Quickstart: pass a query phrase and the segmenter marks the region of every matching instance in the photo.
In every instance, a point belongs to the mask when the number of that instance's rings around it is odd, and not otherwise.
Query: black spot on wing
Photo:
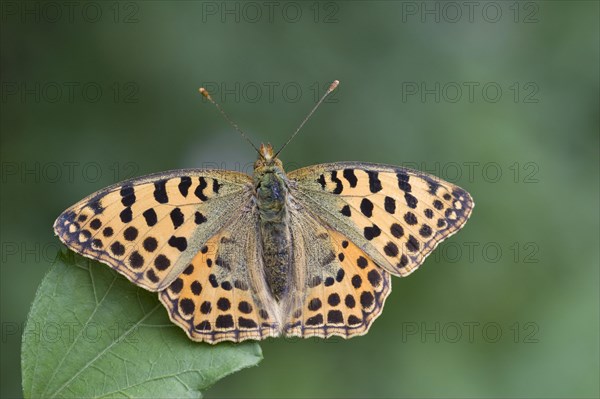
[[[419,233],[422,237],[427,238],[431,236],[432,235],[432,231],[431,227],[425,224],[424,223],[419,231]]]
[[[338,305],[341,301],[339,294],[335,293],[333,293],[329,295],[328,299],[328,303],[329,305],[334,307]]]
[[[345,302],[344,300],[346,307],[347,307],[351,309],[355,307],[356,303],[354,298],[351,294],[347,294],[345,298]]]
[[[412,252],[416,252],[419,250],[420,246],[419,242],[418,241],[414,236],[410,235],[408,240],[406,244],[407,249]]]
[[[182,176],[179,183],[178,188],[182,196],[187,197],[189,190],[190,186],[191,188],[192,182],[191,177],[187,176]]]
[[[134,226],[130,226],[125,229],[123,234],[125,239],[128,241],[134,241],[138,236],[138,231]]]
[[[322,303],[320,299],[318,298],[314,298],[310,300],[308,304],[308,309],[312,311],[316,311],[320,309],[322,305]]]
[[[154,264],[157,269],[162,271],[167,269],[171,264],[170,260],[165,256],[165,255],[161,254],[155,258],[154,263]]]
[[[340,213],[345,216],[350,217],[351,215],[351,211],[349,205],[345,205],[341,210]]]
[[[373,287],[378,287],[381,282],[382,279],[380,273],[375,269],[374,269],[370,271],[367,276],[370,283]]]
[[[123,223],[128,223],[132,221],[133,216],[131,207],[127,207],[119,214],[120,218]]]
[[[226,311],[230,309],[231,305],[230,301],[227,298],[223,297],[217,301],[217,307],[219,310]]]
[[[325,177],[322,173],[317,180],[317,181],[321,186],[322,189],[324,189],[326,185]]]
[[[168,197],[166,189],[166,184],[167,180],[163,179],[154,183],[155,188],[154,193],[154,197],[156,201],[162,204],[164,204],[168,202]]]
[[[110,248],[112,253],[117,256],[120,256],[124,254],[125,252],[125,247],[118,241],[116,241],[112,243]]]
[[[126,185],[121,188],[120,193],[121,197],[121,202],[123,206],[128,207],[134,204],[136,200],[136,196],[135,195],[133,186],[129,185]]]
[[[129,257],[129,262],[131,267],[136,269],[142,267],[144,263],[144,259],[138,251],[133,251]]]
[[[206,320],[204,320],[196,325],[195,328],[198,331],[210,331],[212,328],[210,321]]]
[[[373,226],[364,228],[364,237],[369,241],[377,237],[381,234],[381,231],[379,227],[375,224],[373,224]]]
[[[411,212],[407,212],[404,216],[404,219],[406,223],[410,225],[414,225],[418,223],[417,218],[415,214]]]
[[[184,216],[180,209],[181,208],[174,208],[170,213],[170,217],[175,230],[176,229],[183,224],[184,220]]]
[[[179,303],[182,313],[183,313],[187,315],[191,315],[193,314],[195,309],[195,305],[193,301],[188,298],[184,298],[179,301]]]
[[[152,282],[157,283],[159,280],[158,276],[156,274],[153,269],[148,269],[146,272],[146,277]]]
[[[371,292],[367,291],[365,291],[361,294],[360,298],[360,302],[363,308],[368,308],[373,304],[374,298]]]
[[[359,256],[357,259],[357,266],[362,269],[366,268],[368,265],[368,263],[367,259],[362,256]],[[359,277],[360,279],[360,276]]]
[[[335,189],[333,191],[334,194],[338,194],[342,193],[343,189],[343,185],[341,181],[337,176],[337,171],[332,171],[331,174],[331,179],[336,185]]]
[[[397,238],[399,238],[403,236],[404,234],[404,230],[402,226],[396,223],[393,223],[391,226],[390,231],[393,236]]]
[[[190,286],[192,293],[197,296],[201,294],[202,290],[202,286],[199,281],[196,280],[192,282],[192,283]]]
[[[349,183],[352,188],[356,187],[358,182],[357,178],[353,169],[344,169],[343,172],[343,176]]]
[[[87,206],[91,208],[95,215],[99,214],[103,212],[105,208],[101,205],[101,200],[104,195],[99,195],[90,201],[87,205]]]
[[[396,209],[396,202],[394,198],[387,196],[386,195],[384,202],[384,208],[386,211],[387,212],[391,214],[394,214]]]
[[[361,212],[367,217],[372,217],[372,214],[374,207],[373,203],[368,199],[367,198],[363,198],[360,205]]]
[[[328,313],[328,323],[335,324],[339,324],[343,323],[343,315],[341,311],[337,310],[330,310]]]
[[[311,317],[307,319],[305,324],[308,326],[315,326],[322,325],[323,323],[323,318],[322,314],[318,314],[318,315]]]
[[[168,244],[172,247],[176,248],[181,252],[185,251],[187,248],[187,241],[185,237],[181,237],[171,236],[168,242]]]
[[[207,301],[205,301],[201,304],[200,309],[201,313],[203,314],[207,314],[211,313],[212,309],[212,303]]]
[[[75,220],[76,214],[73,210],[71,210],[66,212],[61,215],[61,220],[64,221],[72,222]],[[89,204],[88,205],[89,207]]]
[[[213,179],[213,183],[212,188],[214,193],[217,194],[218,194],[219,190],[222,185],[218,183],[218,181],[217,179]]]
[[[95,230],[97,230],[102,226],[102,222],[97,218],[95,219],[94,219],[90,222],[89,227]]]
[[[253,322],[253,320],[241,317],[238,317],[238,325],[243,328],[247,328],[249,329],[253,328],[257,328],[258,326],[254,320]]]
[[[399,254],[399,250],[396,244],[390,241],[385,245],[384,250],[385,254],[390,257],[395,257]]]
[[[199,225],[207,221],[206,217],[201,213],[197,211],[198,212],[195,212],[194,218],[195,224]]]
[[[396,175],[397,177],[398,182],[398,186],[402,191],[406,192],[410,192],[411,190],[411,186],[409,183],[409,175],[406,173],[402,171],[398,171]]]
[[[173,281],[169,287],[169,288],[172,292],[176,294],[180,293],[183,288],[183,280],[180,277]]]
[[[372,193],[376,193],[382,190],[382,185],[380,179],[379,181],[379,176],[378,172],[372,171],[367,171],[369,182],[369,188],[371,192]]]
[[[422,176],[422,177],[427,183],[429,188],[428,192],[433,195],[436,195],[437,191],[440,186],[440,184],[431,177],[429,176]]]
[[[252,312],[252,308],[251,304],[245,301],[241,301],[238,306],[239,311],[245,314],[249,314]]]
[[[198,199],[199,198],[201,201],[205,201],[209,198],[204,194],[204,190],[207,186],[207,183],[204,177],[199,177],[199,184],[196,188],[194,193]]]
[[[406,191],[404,196],[408,207],[412,209],[415,209],[417,206],[418,201],[417,200],[413,195]]]
[[[225,315],[221,315],[217,317],[216,322],[216,327],[219,328],[223,329],[230,328],[234,327],[234,322],[232,317],[229,313]]]
[[[151,227],[155,225],[157,222],[157,215],[154,209],[150,208],[145,211],[142,214],[145,219],[147,226]]]
[[[406,267],[408,265],[409,261],[408,257],[407,256],[403,254],[400,258],[400,262],[397,265],[397,267],[402,268]]]

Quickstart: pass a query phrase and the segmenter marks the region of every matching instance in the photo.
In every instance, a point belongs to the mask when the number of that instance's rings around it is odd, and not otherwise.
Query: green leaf
[[[190,341],[180,328],[171,323],[164,308],[158,300],[157,295],[139,288],[105,265],[92,261],[70,252],[60,253],[38,290],[24,332],[22,350],[23,395],[28,398],[82,397],[120,397],[137,398],[142,397],[197,398],[202,396],[201,392],[220,379],[238,370],[255,365],[263,358],[260,348],[256,343],[212,345]]]

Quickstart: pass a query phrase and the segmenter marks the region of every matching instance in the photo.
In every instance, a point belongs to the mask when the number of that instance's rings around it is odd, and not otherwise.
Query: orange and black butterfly
[[[139,286],[158,293],[173,322],[182,327],[192,340],[210,342],[256,340],[277,336],[328,337],[335,335],[347,338],[366,333],[374,319],[380,314],[391,289],[390,275],[406,276],[418,268],[439,243],[462,228],[475,206],[469,193],[457,186],[427,174],[401,167],[358,162],[341,162],[312,166],[286,173],[280,160],[270,145],[260,145],[253,176],[232,171],[199,169],[177,170],[125,181],[94,193],[63,212],[54,223],[55,234],[72,250],[107,264]],[[317,105],[338,85],[336,80]],[[207,92],[201,89],[202,93],[212,101]]]

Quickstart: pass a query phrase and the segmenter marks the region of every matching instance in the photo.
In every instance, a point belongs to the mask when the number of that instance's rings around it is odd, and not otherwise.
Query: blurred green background
[[[540,1],[536,2],[226,2],[163,1],[107,2],[3,2],[1,19],[1,246],[1,397],[20,397],[20,334],[36,289],[60,247],[50,228],[57,214],[84,196],[115,181],[162,170],[191,167],[218,167],[248,171],[256,154],[196,91],[203,84],[256,142],[283,143],[333,78],[342,81],[338,91],[323,105],[281,157],[288,170],[315,163],[352,160],[405,165],[433,173],[470,190],[477,204],[467,228],[441,245],[418,272],[405,279],[393,278],[393,291],[382,314],[366,336],[349,340],[270,340],[261,344],[265,358],[261,365],[226,378],[206,392],[208,397],[423,397],[599,397],[599,2]]]

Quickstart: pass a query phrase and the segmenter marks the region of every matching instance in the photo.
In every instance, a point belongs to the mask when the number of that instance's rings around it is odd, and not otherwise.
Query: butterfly
[[[140,287],[157,293],[172,321],[183,329],[192,340],[209,342],[256,340],[279,336],[320,337],[340,336],[346,338],[365,334],[381,312],[391,289],[391,275],[404,277],[416,270],[439,243],[462,228],[471,214],[474,203],[469,193],[457,186],[427,174],[401,167],[359,162],[336,162],[306,167],[287,173],[271,145],[265,143],[259,147],[253,176],[233,171],[201,169],[176,170],[137,178],[116,184],[94,193],[64,211],[55,221],[54,230],[61,241],[74,251],[108,265]],[[322,101],[340,82],[335,81],[292,136],[290,141]],[[200,92],[212,102],[226,115],[205,90]]]

